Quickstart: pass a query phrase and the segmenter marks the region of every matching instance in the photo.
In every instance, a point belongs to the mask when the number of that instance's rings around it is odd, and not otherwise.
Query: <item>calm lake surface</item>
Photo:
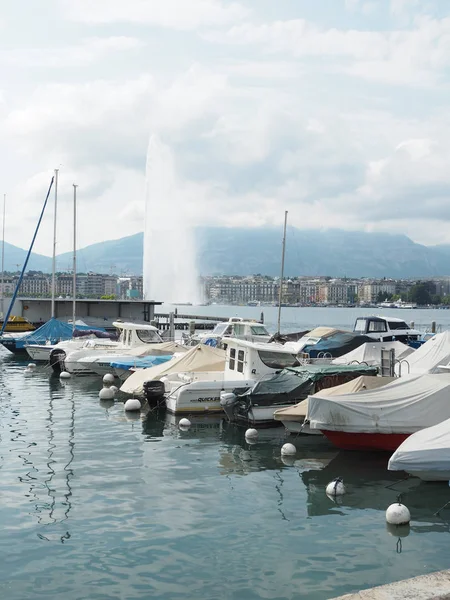
[[[0,475],[1,479],[0,590],[8,600],[41,599],[91,600],[160,598],[253,600],[306,598],[316,600],[449,567],[450,563],[450,508],[434,515],[450,498],[450,488],[445,484],[422,483],[416,479],[398,482],[401,475],[385,471],[388,456],[337,451],[322,438],[290,438],[299,450],[293,460],[281,459],[280,448],[287,438],[282,428],[262,431],[255,445],[246,443],[243,429],[228,425],[218,417],[197,418],[188,432],[178,431],[176,417],[163,413],[149,413],[134,417],[125,416],[122,402],[99,402],[100,379],[78,378],[62,383],[41,366],[30,378],[23,375],[27,361],[19,362],[5,351],[0,353]],[[284,330],[322,324],[351,327],[358,309],[283,309]],[[400,539],[386,529],[385,510],[400,494],[412,513],[411,529]],[[179,312],[240,315],[258,318],[261,308],[213,307],[179,307]],[[424,325],[434,320],[441,324],[450,324],[450,311],[389,311]],[[325,495],[325,485],[336,476],[343,476],[348,492],[337,505]],[[276,324],[276,309],[264,309],[267,324]]]

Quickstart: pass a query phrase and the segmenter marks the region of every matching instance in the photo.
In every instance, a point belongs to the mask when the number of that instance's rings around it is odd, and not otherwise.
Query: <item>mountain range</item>
[[[450,245],[426,246],[413,242],[408,236],[382,233],[352,232],[340,230],[301,230],[290,227],[286,237],[285,275],[291,277],[299,275],[326,275],[334,277],[372,277],[413,278],[450,275]],[[197,248],[199,273],[203,275],[236,275],[261,274],[275,276],[280,272],[282,233],[278,228],[241,229],[202,227],[194,231]],[[141,275],[143,268],[143,232],[123,238],[94,244],[79,250],[77,254],[78,271]],[[22,268],[26,255],[26,250],[5,242],[5,270],[16,271]],[[32,252],[27,270],[51,272],[52,258]],[[71,270],[72,252],[57,255],[57,271]],[[171,250],[176,253],[177,249],[161,248],[162,261]]]

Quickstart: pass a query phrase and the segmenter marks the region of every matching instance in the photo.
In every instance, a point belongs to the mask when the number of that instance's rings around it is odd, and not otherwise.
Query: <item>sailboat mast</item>
[[[279,295],[278,318],[278,327],[277,331],[280,335],[281,321],[281,312],[282,296],[284,273],[285,255],[286,239],[286,235],[287,219],[288,211],[285,211],[284,230],[282,248],[281,274],[280,278],[279,291]]]
[[[1,272],[2,270],[1,279],[1,316],[4,317],[4,257],[5,251],[4,253],[5,247],[5,226],[6,204],[6,194],[4,194],[3,205],[2,231],[2,251]]]
[[[52,275],[51,298],[51,318],[55,318],[55,297],[56,287],[55,282],[56,260],[56,249],[57,241],[56,243],[57,231],[57,209],[58,187],[58,174],[59,170],[55,169],[54,174],[55,172],[54,181],[55,185],[54,200],[54,212],[53,235],[53,245],[52,268]]]
[[[76,311],[76,249],[77,246],[76,241],[77,209],[76,205],[77,197],[77,185],[73,184],[74,191],[73,202],[73,291],[72,330],[75,331]]]

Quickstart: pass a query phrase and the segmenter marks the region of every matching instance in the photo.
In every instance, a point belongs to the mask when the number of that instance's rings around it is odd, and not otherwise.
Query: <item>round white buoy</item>
[[[130,399],[126,401],[124,407],[126,412],[127,411],[139,411],[141,408],[141,402],[137,399]]]
[[[344,495],[346,492],[344,484],[342,479],[338,477],[329,483],[326,488],[326,494],[331,497]]]
[[[281,449],[281,454],[285,456],[292,456],[296,454],[296,448],[293,444],[289,443],[287,443],[283,445]]]
[[[28,369],[32,369],[36,368],[36,364],[34,363],[29,363],[27,366]]]
[[[114,398],[114,392],[110,390],[110,388],[105,387],[100,390],[99,395],[100,400],[110,400]]]
[[[191,426],[191,422],[190,420],[186,418],[181,418],[178,424],[180,428],[184,428],[186,429],[190,427]]]
[[[71,378],[71,374],[70,373],[66,371],[62,371],[60,374],[60,379],[67,379]]]
[[[397,526],[409,524],[411,519],[410,511],[406,506],[400,503],[396,503],[391,505],[390,505],[386,511],[386,520],[388,524]]]
[[[33,369],[27,368],[24,371],[24,375],[28,376],[29,375],[33,374]]]
[[[258,437],[258,432],[257,430],[253,428],[250,428],[245,431],[245,438],[254,439]]]
[[[112,385],[108,388],[115,394],[117,394],[119,390],[118,389],[115,385]]]
[[[114,375],[110,374],[112,373],[108,373],[103,376],[103,383],[108,384],[113,384],[115,380]]]

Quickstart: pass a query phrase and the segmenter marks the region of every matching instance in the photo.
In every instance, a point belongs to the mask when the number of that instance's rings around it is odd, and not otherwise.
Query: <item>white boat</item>
[[[395,359],[398,361],[402,361],[411,355],[415,350],[410,346],[398,341],[382,342],[375,340],[372,342],[365,343],[344,355],[331,360],[331,364],[350,364],[355,363],[379,366],[381,365],[381,350],[394,350],[395,354]]]
[[[409,375],[420,375],[441,373],[446,370],[450,362],[450,331],[446,331],[432,337],[423,344],[412,354],[396,364],[396,374],[400,376]]]
[[[73,350],[74,341],[62,342],[55,347],[50,356],[50,362],[54,370],[64,370],[72,374],[92,374],[96,372],[90,367],[90,361],[86,361],[83,365],[79,360],[88,357],[92,357],[91,361],[101,355],[109,354],[113,355],[122,354],[128,350],[146,345],[161,344],[163,341],[156,328],[148,324],[141,324],[117,321],[112,324],[120,331],[120,336],[118,341],[107,340],[103,339],[91,339],[84,342],[81,347],[77,347]]]
[[[218,323],[215,327],[212,332],[205,332],[197,333],[187,340],[191,345],[197,343],[205,343],[209,345],[218,345],[226,343],[226,338],[244,339],[250,341],[268,342],[272,336],[262,323],[254,320],[248,320],[238,317],[231,317],[228,321]]]
[[[275,411],[273,417],[277,421],[281,421],[288,432],[293,434],[304,433],[315,435],[322,435],[321,431],[315,429],[311,429],[305,421],[308,410],[309,398],[293,406]],[[317,393],[320,396],[325,395],[329,397],[355,393],[366,390],[375,389],[392,382],[395,378],[362,375],[354,379],[343,384],[328,388]],[[314,397],[315,393],[310,396]]]
[[[398,341],[406,343],[410,341],[416,341],[421,339],[422,335],[420,331],[411,328],[403,319],[391,317],[379,316],[370,316],[366,317],[357,317],[353,331],[370,337],[376,340],[385,342],[390,341]]]
[[[45,344],[35,345],[25,345],[26,352],[30,357],[33,360],[37,362],[48,362],[50,355],[51,351],[55,348],[56,345],[49,342]]]
[[[176,414],[194,412],[200,412],[223,411],[223,404],[221,400],[221,394],[237,391],[242,392],[252,387],[260,379],[271,375],[287,366],[299,365],[296,356],[282,345],[274,343],[268,344],[235,339],[228,339],[227,345],[224,371],[217,373],[206,372],[192,374],[188,372],[175,377],[169,377],[165,384],[167,392],[166,403],[168,410]]]
[[[391,457],[388,464],[388,470],[395,471],[404,471],[425,481],[443,481],[450,482],[450,419],[448,419],[434,426],[426,428],[413,434],[400,445]]]

